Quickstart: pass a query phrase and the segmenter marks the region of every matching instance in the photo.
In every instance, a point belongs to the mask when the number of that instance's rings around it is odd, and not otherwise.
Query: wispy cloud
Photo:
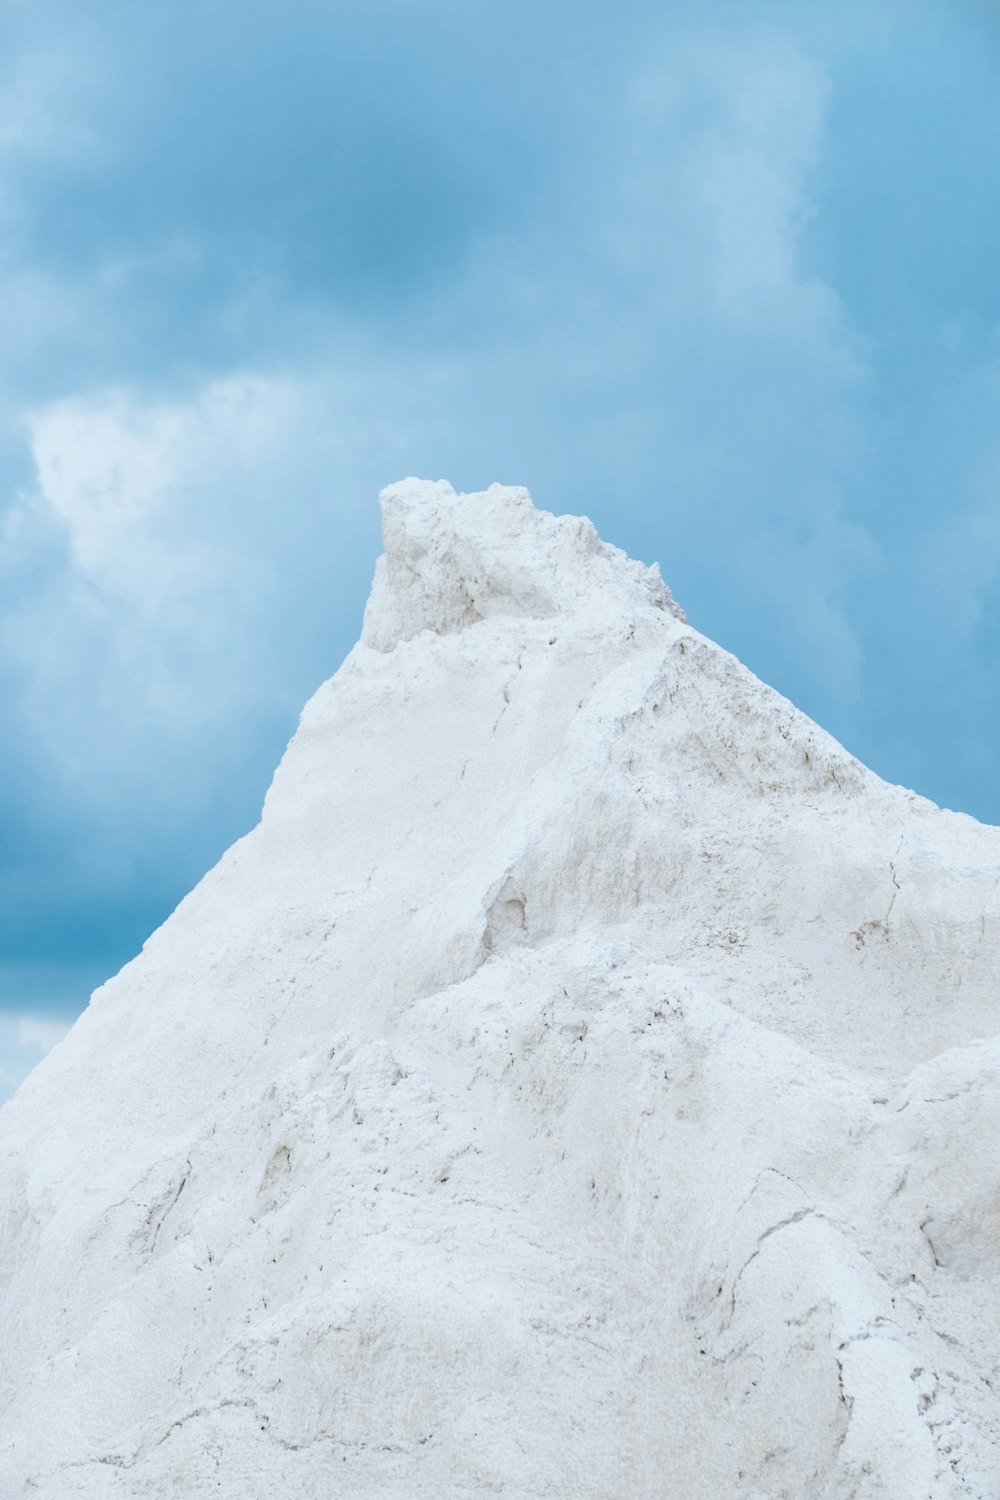
[[[59,1022],[34,1016],[23,1016],[18,1019],[17,1041],[20,1046],[41,1056],[47,1054],[67,1033],[72,1022]]]
[[[71,1024],[69,1020],[60,1020],[32,1015],[7,1015],[0,1012],[0,1104],[10,1097],[31,1070],[66,1034]]]
[[[26,423],[37,478],[6,519],[5,551],[42,568],[34,597],[1,619],[0,640],[8,658],[20,664],[24,709],[37,746],[79,784],[119,780],[119,796],[133,783],[128,768],[137,753],[145,764],[155,735],[181,747],[212,723],[224,726],[266,704],[276,687],[274,656],[266,635],[266,618],[275,601],[267,534],[279,528],[288,483],[301,476],[301,445],[309,396],[287,381],[237,377],[209,382],[186,400],[148,401],[121,392],[61,401],[31,411]],[[99,732],[92,706],[97,702],[114,723],[114,738]]]

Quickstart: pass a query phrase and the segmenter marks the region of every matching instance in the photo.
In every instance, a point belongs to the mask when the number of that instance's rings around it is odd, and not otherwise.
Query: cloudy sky
[[[1000,822],[1000,176],[1000,8],[991,0],[590,4],[588,0],[221,0],[208,7],[185,0],[0,0],[0,920],[0,1098],[235,836],[249,828],[303,701],[353,644],[378,544],[376,490],[406,473],[448,478],[459,488],[523,482],[548,509],[589,513],[607,538],[660,566],[696,625],[728,646],[888,778],[989,821]]]

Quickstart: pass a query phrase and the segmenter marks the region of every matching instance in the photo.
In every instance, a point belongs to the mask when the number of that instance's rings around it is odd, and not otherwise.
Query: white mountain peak
[[[536,1497],[895,1497],[1000,1496],[996,1477],[1000,1213],[995,1164],[1000,1130],[1000,834],[887,785],[685,620],[657,574],[601,542],[588,521],[536,512],[526,491],[495,486],[477,496],[410,479],[383,492],[385,540],[360,643],[307,706],[253,832],[234,846],[90,1008],[0,1115],[0,1494],[46,1500],[148,1496]]]
[[[363,642],[381,651],[428,628],[442,635],[485,619],[508,615],[544,619],[581,610],[625,613],[637,607],[668,609],[683,619],[656,567],[639,565],[620,550],[603,543],[587,518],[554,515],[536,509],[526,489],[494,484],[484,492],[460,495],[447,483],[408,479],[381,491],[385,554],[378,564],[362,636]]]

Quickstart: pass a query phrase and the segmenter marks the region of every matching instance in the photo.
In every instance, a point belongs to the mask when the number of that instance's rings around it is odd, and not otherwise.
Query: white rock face
[[[252,834],[238,842],[92,1006],[0,1115],[0,1495],[45,1500],[152,1496],[388,1500],[496,1495],[580,1500],[999,1496],[1000,1214],[1000,833],[885,784],[685,620],[656,574],[600,542],[588,522],[538,513],[520,489],[457,496],[448,485],[408,481],[384,493],[386,543],[360,643],[307,707]]]

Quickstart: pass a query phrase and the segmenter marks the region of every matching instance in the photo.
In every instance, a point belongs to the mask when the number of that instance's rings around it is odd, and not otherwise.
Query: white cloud
[[[98,404],[66,401],[44,409],[29,419],[30,441],[37,472],[39,497],[68,527],[74,560],[81,570],[98,577],[108,572],[122,543],[155,520],[173,476],[185,415],[175,407],[144,412],[119,395]]]
[[[294,439],[306,393],[291,382],[240,376],[208,383],[186,401],[148,403],[123,391],[53,403],[29,414],[27,422],[38,487],[30,500],[64,525],[77,572],[102,593],[129,602],[137,613],[170,616],[171,608],[195,592],[207,595],[226,568],[224,550],[198,510],[206,505],[222,508],[222,493],[243,482],[256,466],[270,462]]]
[[[61,776],[78,785],[92,779],[125,796],[133,779],[155,775],[150,760],[154,741],[180,755],[214,722],[223,741],[242,714],[266,701],[276,686],[266,633],[266,573],[276,554],[266,546],[271,512],[284,502],[282,477],[292,473],[309,416],[310,392],[289,382],[238,376],[205,384],[187,400],[149,401],[121,391],[52,403],[32,411],[24,418],[37,478],[6,515],[0,539],[0,562],[32,579],[32,587],[0,616],[0,655],[21,681],[20,709],[35,748]]]
[[[786,295],[791,287],[803,285],[797,262],[801,228],[808,211],[807,183],[817,157],[828,100],[828,85],[820,70],[798,50],[786,45],[737,59],[731,57],[716,70],[715,87],[725,103],[719,126],[710,131],[694,155],[694,169],[701,181],[701,191],[713,221],[719,291],[729,309],[739,312]]]
[[[0,611],[0,663],[17,682],[23,731],[64,785],[88,786],[87,800],[154,803],[163,811],[195,781],[207,789],[224,773],[219,767],[268,714],[293,714],[324,672],[336,666],[336,647],[325,655],[319,626],[308,640],[308,657],[289,661],[288,637],[300,638],[307,621],[331,617],[330,587],[355,495],[364,494],[366,527],[376,541],[374,489],[392,476],[405,423],[388,433],[379,389],[320,370],[292,378],[246,374],[206,382],[184,399],[150,399],[121,390],[49,403],[24,415],[36,477],[0,524],[0,568],[29,580]],[[360,486],[356,471],[366,463],[376,472]]]
[[[10,279],[15,283],[23,280],[33,290],[36,283],[49,284],[56,299],[61,300],[60,289],[51,277],[39,276],[20,265],[21,233],[30,215],[25,199],[23,178],[42,160],[72,165],[97,158],[102,149],[98,136],[87,119],[93,91],[92,57],[88,56],[88,48],[78,33],[73,47],[41,45],[4,58],[4,75],[0,82],[0,228],[3,232],[0,244],[0,267],[11,268]],[[11,304],[17,323],[14,287],[0,287],[0,301]],[[13,332],[5,331],[5,341],[10,348]],[[43,310],[42,331],[49,321]]]
[[[36,1052],[40,1055],[45,1055],[67,1034],[72,1023],[53,1020],[38,1016],[23,1016],[18,1019],[17,1039],[19,1046]]]
[[[66,1035],[72,1023],[42,1015],[0,1013],[0,1103],[9,1098],[43,1056]]]
[[[812,340],[815,354],[826,344],[846,375],[861,373],[849,356],[847,321],[832,288],[802,270],[802,241],[812,213],[812,178],[820,157],[831,94],[830,81],[819,63],[788,39],[730,42],[716,38],[675,44],[666,58],[652,62],[633,83],[629,126],[632,169],[623,177],[628,190],[613,232],[621,256],[660,279],[659,307],[676,313],[686,311],[703,320],[708,313],[776,340]]]
[[[783,632],[842,701],[857,693],[863,661],[861,644],[844,604],[845,588],[873,562],[877,549],[864,527],[846,513],[852,473],[863,449],[870,376],[864,344],[832,286],[809,270],[806,252],[814,176],[822,151],[832,88],[823,66],[788,38],[727,39],[690,36],[647,65],[632,87],[624,148],[632,164],[619,197],[603,217],[614,226],[607,241],[635,287],[637,317],[644,317],[660,380],[664,456],[677,464],[676,488],[689,487],[697,499],[676,507],[677,540],[701,551],[714,550],[721,568],[743,581],[744,594],[791,627]]]
[[[43,156],[75,161],[94,154],[98,146],[98,137],[92,129],[88,129],[75,106],[82,102],[88,80],[88,70],[77,46],[75,54],[66,48],[39,47],[17,55],[0,88],[0,157],[14,158]]]

